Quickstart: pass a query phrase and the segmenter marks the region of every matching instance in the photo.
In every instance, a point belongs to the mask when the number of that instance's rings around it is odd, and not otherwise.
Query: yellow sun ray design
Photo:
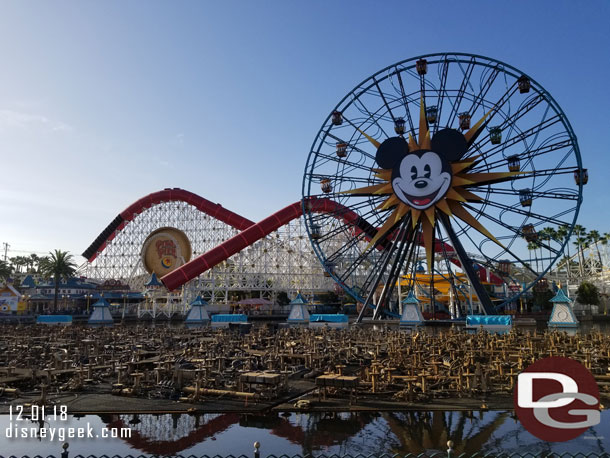
[[[371,240],[365,249],[366,252],[370,247],[375,246],[379,239],[383,236],[395,226],[396,220],[390,216],[386,220],[382,227],[377,231],[377,233]],[[396,210],[391,214],[393,215],[398,211]]]
[[[400,203],[400,201],[395,195],[391,195],[387,200],[377,207],[378,210],[386,210]]]
[[[435,230],[437,221],[437,210],[450,217],[459,219],[501,247],[503,246],[481,223],[464,208],[462,204],[482,202],[482,198],[473,192],[479,187],[511,180],[524,172],[469,172],[480,160],[480,155],[468,155],[467,149],[481,133],[494,109],[488,112],[469,130],[463,135],[468,146],[465,151],[453,160],[448,162],[448,171],[450,178],[450,184],[442,196],[434,195],[431,205],[426,206],[416,205],[398,192],[392,183],[393,172],[397,165],[386,168],[382,167],[373,169],[374,177],[384,182],[343,192],[341,194],[351,194],[377,196],[387,196],[375,209],[388,212],[383,223],[366,247],[365,251],[376,245],[406,217],[410,217],[413,230],[420,226],[420,239],[424,245],[429,271],[432,267],[435,245]],[[410,132],[407,142],[408,153],[401,160],[413,153],[417,153],[417,157],[422,158],[429,150],[440,157],[440,151],[432,151],[432,145],[437,144],[431,137],[427,119],[424,98],[420,98],[420,108],[419,131],[416,139]],[[382,144],[362,131],[358,129],[378,151]],[[454,129],[452,135],[457,135],[458,131]]]

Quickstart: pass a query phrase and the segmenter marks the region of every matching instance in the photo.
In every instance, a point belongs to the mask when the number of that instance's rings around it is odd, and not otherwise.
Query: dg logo
[[[514,401],[516,414],[526,430],[538,438],[549,442],[561,442],[573,439],[585,432],[590,427],[599,424],[601,420],[599,408],[599,390],[593,375],[579,362],[569,358],[559,357],[549,357],[537,361],[519,374],[514,392]]]

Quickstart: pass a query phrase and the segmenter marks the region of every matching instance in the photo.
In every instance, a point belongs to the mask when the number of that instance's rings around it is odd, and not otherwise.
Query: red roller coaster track
[[[83,256],[91,263],[111,240],[135,217],[143,211],[155,205],[165,202],[184,202],[193,205],[199,210],[239,230],[243,230],[253,225],[253,222],[231,211],[224,208],[219,204],[215,204],[206,199],[188,191],[179,188],[167,189],[152,193],[136,201],[118,215],[83,253]]]
[[[189,203],[201,211],[241,231],[240,233],[161,278],[168,290],[173,290],[268,235],[289,222],[302,216],[301,200],[288,206],[257,223],[251,221],[241,216],[188,191],[176,188],[151,193],[135,202],[117,216],[95,240],[82,255],[91,263],[105,247],[135,216],[149,208],[160,203],[177,201]],[[367,238],[372,238],[377,232],[376,228],[351,210],[334,201],[324,198],[310,200],[307,204],[311,211],[329,213],[365,233]],[[500,285],[502,279],[481,266],[479,270],[480,279]],[[455,252],[452,246],[435,242],[435,251]],[[378,249],[385,249],[384,242],[380,242]],[[460,266],[459,260],[452,258],[453,263]]]

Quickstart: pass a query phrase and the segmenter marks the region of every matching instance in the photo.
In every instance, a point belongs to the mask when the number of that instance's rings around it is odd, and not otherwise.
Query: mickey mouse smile
[[[421,196],[414,196],[402,189],[398,181],[395,186],[393,182],[393,189],[396,194],[401,200],[406,201],[410,203],[416,207],[420,207],[424,208],[435,202],[438,195],[443,188],[447,189],[448,186],[445,187],[445,182],[449,180],[445,179],[442,184],[441,182],[441,186],[431,193],[427,195]],[[426,182],[425,187],[427,188],[429,187]]]

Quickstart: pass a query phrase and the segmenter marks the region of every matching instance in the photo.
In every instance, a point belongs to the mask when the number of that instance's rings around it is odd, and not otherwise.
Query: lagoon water
[[[544,452],[605,453],[610,452],[610,410],[602,411],[602,421],[577,439],[563,443],[548,443],[540,441],[525,430],[511,412],[503,411],[471,412],[458,411],[448,412],[439,411],[352,413],[275,413],[259,416],[232,413],[198,415],[172,414],[150,415],[88,415],[80,417],[68,416],[66,420],[51,420],[44,423],[45,428],[66,428],[84,428],[98,438],[63,438],[69,445],[70,455],[168,455],[253,455],[253,443],[259,440],[261,456],[286,454],[290,455],[371,454],[397,454],[446,451],[446,442],[452,439],[456,453]],[[27,420],[17,422],[4,414],[0,419],[0,455],[9,456],[60,455],[63,442],[57,435],[62,430],[54,430],[55,438],[23,438],[7,437],[7,428],[19,426],[30,432],[38,430],[40,423]],[[102,438],[102,431],[117,432],[128,427],[131,437]]]

